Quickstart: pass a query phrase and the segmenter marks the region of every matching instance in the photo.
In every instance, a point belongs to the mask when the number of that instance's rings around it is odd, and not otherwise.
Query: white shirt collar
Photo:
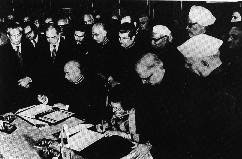
[[[55,47],[56,49],[57,52],[59,47],[60,41],[60,37],[58,41],[55,45],[57,46]],[[50,45],[50,52],[52,52],[54,48],[54,47],[51,43]]]
[[[34,41],[35,45],[38,43],[38,34],[35,39],[31,40],[32,44]]]
[[[19,51],[21,54],[21,42],[19,45],[15,45],[11,43],[12,48],[16,51],[17,51],[17,46],[19,46]]]

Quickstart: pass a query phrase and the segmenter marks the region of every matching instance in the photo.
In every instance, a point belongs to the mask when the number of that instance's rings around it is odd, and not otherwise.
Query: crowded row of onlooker
[[[242,31],[241,16],[239,12],[235,12],[225,28],[230,28],[218,37],[214,37],[209,28],[215,23],[216,19],[211,11],[201,6],[192,6],[189,11],[184,37],[179,37],[173,33],[175,28],[161,24],[151,25],[149,17],[145,14],[140,15],[136,22],[129,14],[122,17],[114,16],[108,20],[98,16],[94,18],[92,14],[84,14],[82,19],[71,19],[67,17],[61,17],[55,20],[50,17],[46,18],[42,25],[25,17],[23,22],[11,19],[4,24],[5,31],[1,32],[0,65],[1,108],[2,113],[16,110],[23,107],[40,102],[44,103],[48,100],[48,104],[58,106],[70,105],[70,110],[76,113],[80,118],[97,123],[104,119],[110,118],[110,104],[114,114],[111,119],[111,125],[118,125],[114,133],[109,131],[108,136],[125,132],[124,137],[142,144],[139,148],[147,152],[144,156],[158,158],[236,158],[241,153],[239,149],[242,127],[242,116],[240,87],[242,83]],[[133,121],[135,113],[135,123],[129,118],[124,121],[123,117],[128,112]],[[133,126],[126,125],[128,120]]]

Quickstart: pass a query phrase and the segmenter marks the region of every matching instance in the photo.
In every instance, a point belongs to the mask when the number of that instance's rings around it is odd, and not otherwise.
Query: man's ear
[[[107,36],[107,31],[105,30],[103,30],[103,35],[106,36]]]
[[[132,39],[133,42],[135,38],[135,34],[134,36],[133,35],[131,39]]]

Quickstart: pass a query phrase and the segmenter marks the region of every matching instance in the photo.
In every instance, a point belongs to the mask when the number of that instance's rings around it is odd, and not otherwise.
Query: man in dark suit
[[[136,43],[135,38],[136,40],[135,27],[133,24],[129,23],[125,23],[121,24],[119,30],[119,42],[120,47],[119,51],[116,56],[117,57],[118,69],[118,74],[114,78],[122,84],[124,84],[128,86],[135,86],[137,83],[137,76],[134,69],[135,65],[135,64],[141,56],[143,53],[144,55],[145,48],[142,46]]]
[[[1,88],[4,93],[5,94],[0,96],[4,99],[3,105],[6,106],[5,109],[8,108],[6,107],[11,108],[10,110],[14,110],[17,105],[24,105],[26,100],[24,96],[27,90],[22,88],[29,88],[30,84],[32,81],[31,77],[29,75],[31,66],[30,57],[33,49],[28,42],[23,39],[22,38],[22,32],[23,30],[21,26],[17,23],[12,23],[9,24],[8,28],[7,26],[7,35],[9,39],[10,43],[6,44],[7,45],[2,46],[1,51],[1,62],[0,60],[1,66],[1,71],[0,69],[1,76],[2,86]]]
[[[29,47],[32,47],[34,51],[30,54],[28,62],[29,61],[30,61],[32,65],[30,75],[33,79],[36,70],[36,66],[35,66],[38,59],[41,54],[42,49],[41,47],[46,40],[47,39],[44,39],[43,35],[39,34],[37,30],[37,27],[31,22],[26,22],[28,23],[24,23],[23,27],[25,36],[30,45]],[[35,79],[34,81],[36,81]]]
[[[54,90],[58,90],[57,88],[62,85],[63,69],[65,61],[70,57],[71,57],[69,44],[61,38],[60,33],[60,28],[55,24],[49,24],[46,28],[45,33],[47,41],[43,43],[40,47],[41,51],[41,53],[38,59],[36,71],[35,78],[37,81],[37,90],[44,93],[45,94],[51,94],[55,95]]]
[[[72,42],[71,40],[72,47],[71,47],[73,55],[74,56],[79,60],[86,63],[88,59],[89,54],[89,50],[88,48],[89,44],[89,40],[87,38],[87,33],[86,35],[87,29],[86,25],[77,23],[78,24],[74,24]]]
[[[137,121],[136,119],[137,133],[141,134],[140,135],[140,143],[147,143],[148,140],[152,146],[151,153],[154,158],[179,158],[181,154],[182,144],[181,127],[183,127],[182,118],[181,114],[179,110],[180,105],[183,101],[181,97],[181,90],[177,89],[172,83],[173,82],[170,78],[170,73],[163,61],[154,53],[146,53],[139,59],[135,66],[135,70],[137,73],[141,82],[136,92],[137,96],[135,99]]]
[[[26,39],[28,39],[32,44],[34,48],[38,48],[39,45],[40,47],[41,43],[42,42],[44,41],[43,37],[39,34],[36,26],[31,22],[26,22],[28,23],[25,23],[23,27],[24,29],[24,33],[26,37]]]
[[[63,91],[59,91],[59,93],[55,99],[48,96],[49,101],[55,106],[64,109],[65,105],[69,105],[69,109],[71,112],[75,112],[78,117],[85,119],[92,122],[96,122],[101,120],[102,118],[106,116],[105,111],[106,111],[105,104],[105,99],[104,87],[100,81],[96,78],[95,80],[91,75],[90,77],[88,73],[85,66],[76,60],[72,59],[66,63],[62,69],[64,68],[64,74],[62,78],[65,77],[65,81],[63,84]]]
[[[94,42],[95,40],[95,45],[94,43],[92,49],[90,52],[91,60],[93,60],[95,72],[100,75],[106,79],[110,78],[115,70],[113,70],[114,64],[117,61],[114,61],[114,55],[115,57],[114,51],[117,50],[117,46],[111,41],[110,41],[108,36],[108,32],[104,23],[95,23],[92,28],[92,35]]]

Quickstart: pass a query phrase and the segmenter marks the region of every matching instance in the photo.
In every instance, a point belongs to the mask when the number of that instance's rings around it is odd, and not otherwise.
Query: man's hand
[[[44,95],[38,95],[37,97],[38,101],[45,105],[48,103],[48,97]]]
[[[108,128],[109,126],[108,122],[102,120],[102,123],[101,124],[97,124],[96,126],[96,130],[101,133],[105,132]]]
[[[139,144],[132,150],[130,154],[132,154],[133,158],[142,159],[153,159],[153,158],[150,153],[150,150],[152,146],[148,143],[144,144]]]
[[[102,124],[97,124],[96,127],[97,132],[102,133],[103,131]]]
[[[4,123],[5,121],[0,120],[0,130],[4,130]]]
[[[31,84],[32,80],[30,77],[26,77],[24,78],[23,78],[19,80],[18,81],[18,85],[22,86],[20,87],[29,88],[30,86],[30,82]]]

